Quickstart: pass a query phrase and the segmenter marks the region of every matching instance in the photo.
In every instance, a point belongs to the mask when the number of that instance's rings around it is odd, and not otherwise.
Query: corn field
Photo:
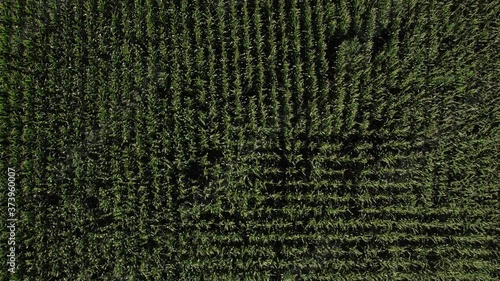
[[[0,280],[174,280],[312,280],[500,280],[500,130],[500,1],[384,0],[213,0],[124,0],[3,0],[0,4],[0,180],[1,224],[8,224],[8,197],[16,196],[15,272],[8,272],[9,229],[4,227],[0,238],[2,262]],[[15,191],[9,196],[10,174],[15,169]]]

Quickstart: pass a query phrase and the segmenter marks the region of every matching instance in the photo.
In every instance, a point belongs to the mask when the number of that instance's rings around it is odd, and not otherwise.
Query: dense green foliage
[[[1,233],[2,280],[330,280],[500,280],[499,205],[500,1],[306,0],[209,1],[3,0],[0,4],[0,168],[2,225],[7,219],[7,167],[18,170],[16,196],[18,208],[18,271],[13,275],[6,271],[7,228]]]

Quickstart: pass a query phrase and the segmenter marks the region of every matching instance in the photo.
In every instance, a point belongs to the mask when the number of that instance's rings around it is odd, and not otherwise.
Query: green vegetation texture
[[[160,0],[113,1],[97,0],[4,0],[0,2],[0,184],[0,224],[7,224],[7,168],[16,169],[17,228],[16,233],[16,274],[7,272],[8,228],[1,230],[1,280],[174,280],[500,280],[499,130],[500,88],[500,1],[384,0],[255,0],[174,1]]]

